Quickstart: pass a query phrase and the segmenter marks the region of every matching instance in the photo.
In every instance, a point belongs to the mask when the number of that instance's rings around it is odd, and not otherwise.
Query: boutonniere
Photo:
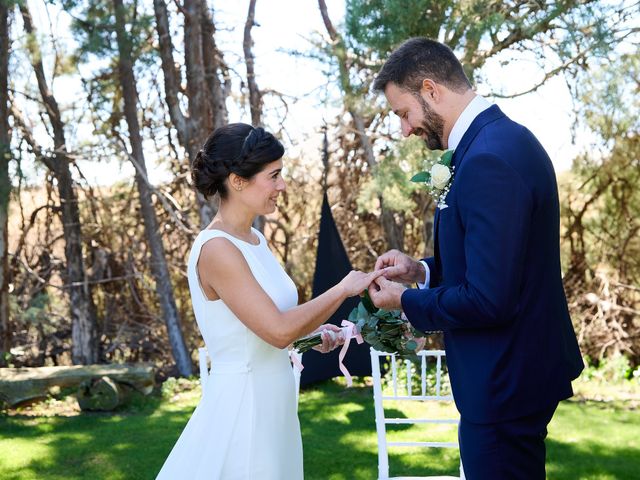
[[[411,178],[411,182],[422,183],[426,184],[429,194],[435,199],[438,208],[443,209],[448,207],[444,201],[450,189],[454,174],[455,166],[451,166],[453,150],[446,150],[440,157],[431,167],[429,171],[423,171],[416,174]]]

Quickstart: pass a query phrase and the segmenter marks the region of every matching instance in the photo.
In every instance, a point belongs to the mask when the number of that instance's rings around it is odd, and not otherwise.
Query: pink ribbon
[[[352,387],[352,378],[348,370],[343,363],[344,358],[347,352],[352,338],[355,338],[358,344],[364,343],[362,337],[355,324],[347,320],[342,320],[342,333],[345,338],[344,343],[339,353],[339,368],[345,378],[348,387]]]
[[[295,368],[301,373],[304,368],[304,367],[300,359],[301,354],[300,354],[296,352],[292,352],[289,356],[290,359]]]

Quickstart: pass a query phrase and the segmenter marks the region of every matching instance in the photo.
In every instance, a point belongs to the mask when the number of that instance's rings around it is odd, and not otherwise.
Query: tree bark
[[[251,35],[251,30],[255,22],[255,10],[256,0],[250,0],[249,7],[244,29],[243,48],[247,72],[247,82],[249,93],[249,100],[252,126],[262,126],[262,95],[259,89],[255,78],[254,59],[252,51],[253,41]]]
[[[11,184],[8,168],[11,157],[10,144],[10,128],[8,120],[9,115],[8,100],[8,68],[9,48],[8,9],[6,4],[3,0],[0,4],[0,367],[6,365],[5,353],[9,351],[10,347],[9,314],[9,273],[8,250],[8,213]]]
[[[244,28],[243,47],[247,72],[247,82],[249,93],[249,101],[251,116],[251,122],[253,126],[262,126],[262,94],[256,82],[255,73],[254,57],[252,51],[253,41],[251,35],[251,30],[255,23],[255,12],[256,0],[250,0],[247,17]],[[253,227],[263,233],[266,222],[265,216],[257,216],[253,223]]]
[[[211,131],[211,123],[207,116],[207,85],[205,81],[205,72],[202,40],[203,36],[201,19],[202,15],[202,4],[200,0],[184,0],[183,10],[184,14],[184,27],[185,59],[189,117],[192,134],[191,141],[187,148],[190,160],[192,162],[201,146]],[[211,221],[217,210],[211,198],[208,202],[199,192],[198,195],[199,210],[201,226],[206,227]]]
[[[209,123],[206,117],[206,87],[202,43],[201,4],[200,0],[184,0],[184,26],[185,58],[189,115],[192,128],[194,132],[192,142],[188,147],[190,158],[195,158],[196,153],[209,132]]]
[[[133,63],[130,40],[127,36],[125,27],[126,23],[125,13],[122,0],[113,0],[116,19],[116,31],[119,53],[118,68],[124,103],[124,110],[126,121],[128,126],[131,149],[131,159],[136,171],[135,179],[140,198],[141,211],[144,223],[145,233],[151,252],[151,268],[156,284],[156,289],[163,313],[173,354],[179,373],[185,377],[192,373],[191,359],[183,338],[178,312],[175,301],[158,222],[152,201],[148,180],[137,113],[137,101],[138,97],[133,69]]]
[[[70,310],[72,325],[72,361],[76,364],[97,363],[99,356],[96,311],[87,281],[82,248],[82,236],[80,216],[77,197],[70,168],[72,160],[68,154],[62,117],[55,97],[48,87],[41,58],[39,47],[34,40],[30,45],[31,61],[45,108],[53,129],[54,153],[50,158],[42,161],[51,169],[56,179],[60,199],[65,248],[66,270],[63,274],[66,288],[69,293]],[[35,39],[35,31],[26,2],[19,4],[26,32]]]
[[[191,143],[191,129],[189,123],[189,119],[183,114],[178,97],[180,86],[179,72],[176,66],[173,55],[174,49],[169,27],[169,21],[166,2],[162,0],[154,0],[154,9],[156,20],[156,29],[158,33],[159,47],[164,80],[165,100],[167,104],[171,121],[176,130],[180,144],[188,151],[188,147]]]
[[[128,385],[117,382],[107,376],[89,379],[84,381],[80,384],[76,395],[79,406],[84,411],[111,411],[130,400],[132,389]]]
[[[145,395],[152,393],[154,385],[154,373],[153,366],[149,364],[112,364],[114,365],[65,366],[26,368],[5,368],[0,370],[0,400],[12,407],[27,402],[46,397],[51,387],[76,387],[86,380],[107,376],[117,382],[129,385]]]
[[[188,116],[181,110],[178,94],[180,89],[179,71],[176,66],[173,55],[174,50],[169,28],[169,19],[165,1],[154,0],[154,7],[164,81],[165,97],[171,120],[178,134],[178,140],[185,150],[191,166],[198,151],[212,129],[225,124],[227,120],[227,112],[224,100],[225,96],[215,70],[216,62],[222,63],[222,56],[215,46],[213,35],[214,28],[212,20],[208,13],[205,0],[186,0],[183,9],[184,16],[185,62],[187,78]],[[217,211],[215,200],[211,199],[207,200],[200,193],[196,192],[201,228],[207,226]],[[207,67],[204,66],[203,53],[207,54]],[[207,113],[208,109],[217,113],[212,118]],[[215,78],[206,76],[212,72]]]

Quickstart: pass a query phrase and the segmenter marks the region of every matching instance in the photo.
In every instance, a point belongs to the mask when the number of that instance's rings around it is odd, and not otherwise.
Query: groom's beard
[[[422,131],[426,134],[425,145],[431,150],[444,150],[442,138],[443,138],[444,122],[443,118],[431,108],[427,102],[419,95],[417,97],[422,107],[423,114]]]

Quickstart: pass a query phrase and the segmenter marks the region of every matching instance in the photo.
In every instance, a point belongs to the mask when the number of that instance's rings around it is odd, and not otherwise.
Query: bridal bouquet
[[[375,307],[367,294],[349,316],[349,320],[354,322],[363,339],[376,350],[396,354],[399,358],[415,359],[418,352],[423,349],[426,341],[426,334],[415,329],[400,310],[385,310]]]
[[[425,347],[426,335],[434,332],[423,333],[415,329],[400,310],[387,311],[374,306],[366,290],[357,307],[353,309],[347,320],[343,322],[342,335],[347,343],[353,337],[360,343],[364,340],[377,350],[396,354],[401,358],[416,359],[416,354]],[[293,342],[293,346],[296,351],[302,353],[322,343],[321,333],[316,333]],[[334,334],[328,330],[327,334]]]

